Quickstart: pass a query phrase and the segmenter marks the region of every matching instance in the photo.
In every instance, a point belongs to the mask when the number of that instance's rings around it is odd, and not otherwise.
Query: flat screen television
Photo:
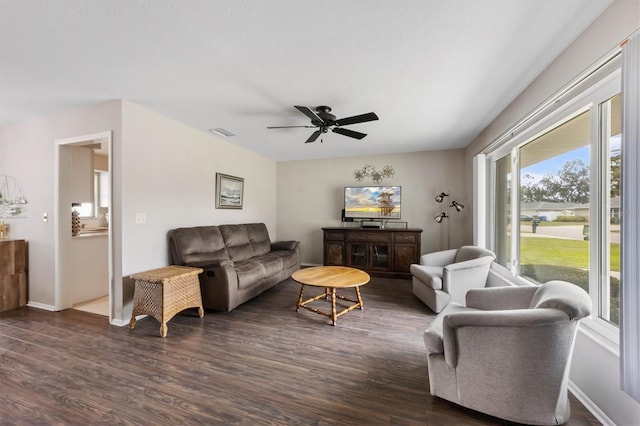
[[[401,186],[349,186],[344,188],[344,217],[355,219],[401,219]]]

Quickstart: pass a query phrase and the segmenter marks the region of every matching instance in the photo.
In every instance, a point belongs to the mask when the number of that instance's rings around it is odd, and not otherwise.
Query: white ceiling
[[[237,135],[226,140],[277,160],[288,160],[420,151],[464,147],[490,123],[519,93],[613,1],[609,0],[269,0],[141,0],[123,1],[83,0],[0,0],[0,125],[63,111],[110,99],[126,98],[204,131],[221,126]],[[309,124],[309,120],[292,106],[330,105],[338,118],[374,111],[381,120],[346,127],[369,135],[360,141],[330,132],[313,144],[303,143],[314,130],[306,128],[267,130],[267,126]]]

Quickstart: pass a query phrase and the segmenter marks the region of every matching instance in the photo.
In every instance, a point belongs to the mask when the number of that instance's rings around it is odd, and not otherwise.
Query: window
[[[94,170],[93,178],[94,198],[94,203],[80,203],[80,205],[74,207],[76,211],[78,211],[80,217],[85,218],[95,218],[99,216],[98,208],[108,207],[109,190],[108,173],[107,171]]]
[[[486,156],[492,165],[491,220],[491,247],[496,254],[496,262],[505,267],[508,273],[537,284],[556,279],[572,282],[586,290],[593,299],[593,315],[606,324],[617,326],[619,322],[620,256],[620,226],[621,112],[620,73],[609,71],[609,75],[547,114]]]

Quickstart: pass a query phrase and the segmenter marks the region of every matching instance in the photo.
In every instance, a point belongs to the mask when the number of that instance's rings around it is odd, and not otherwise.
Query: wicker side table
[[[161,337],[166,337],[167,331],[167,322],[181,311],[188,308],[197,307],[200,318],[204,316],[198,274],[203,272],[202,268],[197,268],[171,265],[170,266],[134,274],[129,277],[135,280],[135,287],[133,309],[129,327],[133,329],[136,323],[135,315],[148,314],[161,323],[160,331]]]

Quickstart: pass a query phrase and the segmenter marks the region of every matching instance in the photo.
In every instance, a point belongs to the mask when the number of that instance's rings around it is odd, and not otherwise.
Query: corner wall
[[[204,131],[193,128],[129,101],[123,101],[122,124],[121,182],[118,191],[121,195],[122,273],[123,281],[122,308],[115,316],[127,322],[131,313],[133,288],[128,276],[134,273],[167,265],[169,261],[167,234],[169,230],[180,227],[237,223],[262,222],[266,224],[272,239],[276,237],[276,163],[255,153],[239,147]],[[244,178],[244,204],[241,210],[215,209],[215,180],[216,172]],[[136,224],[136,216],[139,212],[146,214],[146,223]]]

